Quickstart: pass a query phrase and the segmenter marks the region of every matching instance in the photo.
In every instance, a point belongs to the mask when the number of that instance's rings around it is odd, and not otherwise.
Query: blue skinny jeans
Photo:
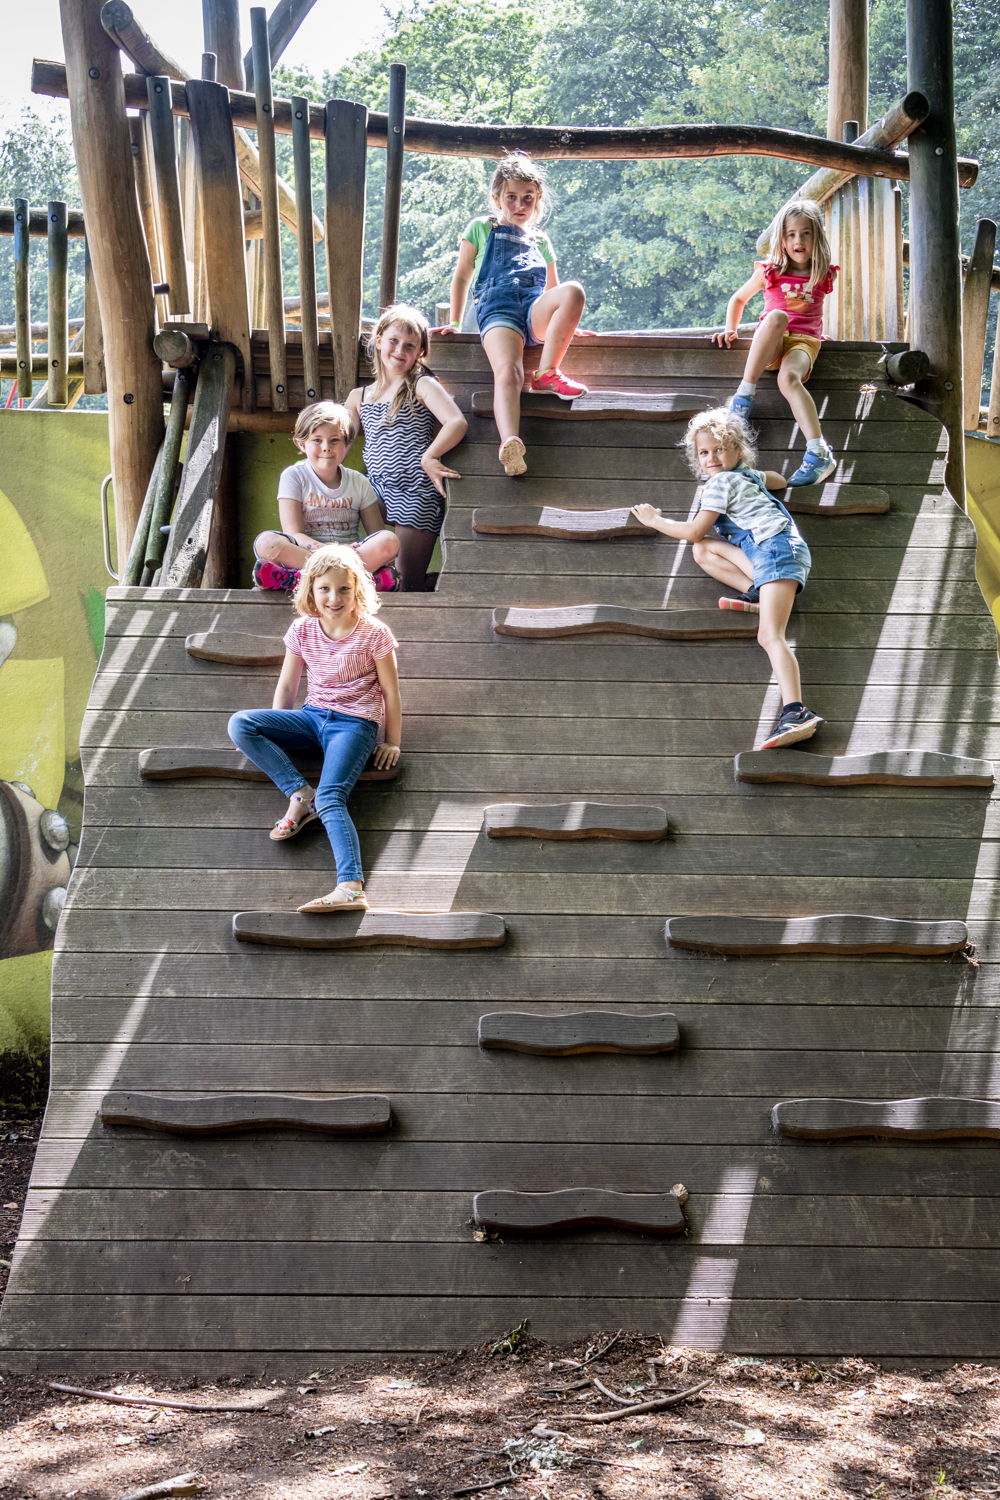
[[[314,800],[333,852],[338,882],[364,880],[358,835],[347,809],[347,800],[375,746],[378,728],[374,721],[306,705],[299,709],[245,711],[234,714],[228,724],[229,737],[241,752],[271,779],[288,798],[306,782],[286,751],[320,751],[323,764]]]

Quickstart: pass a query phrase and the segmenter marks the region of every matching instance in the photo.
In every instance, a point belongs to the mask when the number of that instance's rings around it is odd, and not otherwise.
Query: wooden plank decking
[[[938,424],[902,398],[876,389],[878,347],[826,348],[812,384],[839,460],[838,481],[886,491],[887,514],[804,516],[815,568],[792,622],[808,700],[828,721],[808,750],[823,758],[892,756],[893,781],[738,782],[733,760],[756,749],[779,704],[755,640],[666,640],[599,633],[558,640],[496,636],[493,611],[598,605],[620,610],[714,610],[719,592],[666,537],[586,541],[475,532],[472,515],[489,507],[607,511],[645,498],[683,516],[694,497],[671,421],[526,419],[529,475],[505,479],[490,418],[476,415],[457,458],[438,594],[388,598],[383,615],[399,637],[406,726],[401,776],[359,787],[353,800],[375,908],[495,915],[507,924],[504,947],[453,950],[302,948],[236,940],[234,913],[289,942],[347,918],[291,918],[324,884],[330,857],[316,828],[286,847],[266,839],[280,801],[265,783],[231,779],[225,724],[232,709],[269,703],[275,667],[245,660],[239,637],[265,662],[289,615],[284,602],[243,591],[115,590],[84,731],[86,831],[56,947],[52,1092],[0,1330],[4,1362],[31,1368],[224,1372],[380,1351],[420,1351],[493,1339],[528,1315],[535,1333],[555,1340],[627,1325],[687,1344],[769,1354],[995,1358],[1000,1300],[1000,1147],[990,1139],[847,1139],[823,1146],[777,1134],[770,1115],[782,1101],[992,1100],[1000,1077],[999,811],[989,784],[932,785],[904,774],[929,751],[983,761],[1000,757],[996,636],[974,579],[975,535],[943,487],[944,440]],[[977,967],[961,955],[727,957],[666,946],[666,918],[800,918],[832,913],[967,925]],[[283,1129],[185,1137],[100,1121],[102,1102],[122,1094],[188,1101],[207,1096],[317,1100],[379,1095],[390,1104],[391,1130],[365,1138]],[[469,1220],[476,1195],[574,1193],[585,1208],[611,1192],[661,1205],[672,1183],[687,1187],[686,1235],[664,1238],[608,1225],[479,1243]],[[728,395],[744,356],[672,340],[581,342],[566,364],[595,388]],[[680,1046],[667,1052],[546,1055],[479,1046],[480,1019],[490,1014],[663,1016],[676,1016]],[[666,839],[489,838],[486,807],[592,803],[662,808]],[[431,363],[467,409],[489,382],[476,340],[439,341]],[[768,379],[759,402],[762,463],[789,471],[802,445]],[[139,752],[174,748],[207,775],[143,779]]]

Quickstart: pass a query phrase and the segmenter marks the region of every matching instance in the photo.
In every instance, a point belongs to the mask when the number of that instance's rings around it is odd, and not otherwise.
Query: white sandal
[[[297,820],[288,815],[277,821],[270,832],[268,837],[273,841],[284,841],[293,837],[311,822],[319,817],[313,797],[307,800],[296,793],[291,795],[290,801],[304,804],[307,808],[306,813]]]
[[[334,911],[355,910],[362,911],[368,909],[368,903],[363,890],[341,882],[329,893],[297,907],[297,912],[305,914],[314,914]]]

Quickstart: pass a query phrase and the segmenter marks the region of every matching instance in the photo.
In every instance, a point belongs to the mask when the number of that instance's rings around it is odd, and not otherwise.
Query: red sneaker
[[[377,592],[394,592],[400,588],[400,581],[396,569],[391,565],[387,564],[375,570],[372,575]]]
[[[529,376],[524,387],[525,391],[535,394],[550,394],[569,401],[588,394],[589,387],[564,375],[560,368],[556,367],[550,370],[537,372]]]

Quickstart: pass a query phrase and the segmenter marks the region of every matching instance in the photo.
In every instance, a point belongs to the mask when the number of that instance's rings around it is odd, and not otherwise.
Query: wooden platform
[[[808,702],[827,722],[806,751],[828,766],[932,770],[932,780],[737,781],[733,761],[761,743],[779,703],[755,639],[678,640],[606,635],[524,640],[492,633],[492,612],[600,605],[623,610],[714,611],[719,589],[666,537],[586,541],[474,532],[473,514],[493,506],[618,511],[644,499],[684,517],[694,495],[671,421],[525,419],[528,476],[503,476],[489,418],[476,418],[457,460],[438,594],[387,597],[383,616],[399,638],[405,717],[400,779],[358,787],[353,800],[374,908],[502,919],[504,946],[454,950],[325,947],[354,916],[295,917],[294,906],[332,884],[322,830],[276,845],[266,837],[283,801],[263,782],[240,780],[225,726],[233,709],[270,703],[276,668],[266,664],[288,620],[285,602],[249,592],[110,591],[107,638],[83,730],[87,822],[56,949],[52,1094],[0,1327],[5,1366],[96,1375],[133,1370],[298,1373],[347,1355],[473,1346],[528,1318],[540,1338],[582,1338],[607,1327],[643,1328],[677,1344],[751,1353],[994,1360],[1000,1291],[1000,1144],[994,1138],[797,1140],[775,1134],[770,1113],[782,1101],[860,1101],[994,1100],[1000,1075],[999,807],[982,762],[1000,757],[997,637],[975,581],[973,528],[944,491],[941,427],[910,403],[873,389],[881,349],[824,347],[811,388],[850,483],[886,491],[885,514],[802,517],[815,567],[791,620]],[[666,946],[667,918],[795,922],[836,912],[967,927],[974,954],[732,957]],[[378,1096],[391,1104],[391,1130],[354,1138],[289,1127],[179,1136],[100,1120],[104,1100],[120,1094],[181,1100],[269,1094],[274,1103]],[[678,341],[593,339],[571,351],[566,368],[595,388],[730,395],[744,356]],[[479,1046],[480,1019],[501,1011],[557,1019],[587,1012],[631,1017],[634,1037],[669,1011],[682,1045],[666,1052],[527,1052]],[[669,814],[669,837],[653,840],[488,838],[483,809],[497,803],[651,805]],[[761,462],[789,473],[802,454],[792,421],[768,376],[760,385]],[[439,340],[430,363],[466,406],[487,375],[477,340]],[[538,1194],[570,1193],[573,1215],[548,1200],[548,1235],[478,1242],[469,1218],[476,1199],[486,1224],[541,1228]],[[248,659],[192,657],[187,638],[258,638]],[[236,913],[299,943],[241,941]],[[963,757],[974,784],[955,784],[940,754]]]

